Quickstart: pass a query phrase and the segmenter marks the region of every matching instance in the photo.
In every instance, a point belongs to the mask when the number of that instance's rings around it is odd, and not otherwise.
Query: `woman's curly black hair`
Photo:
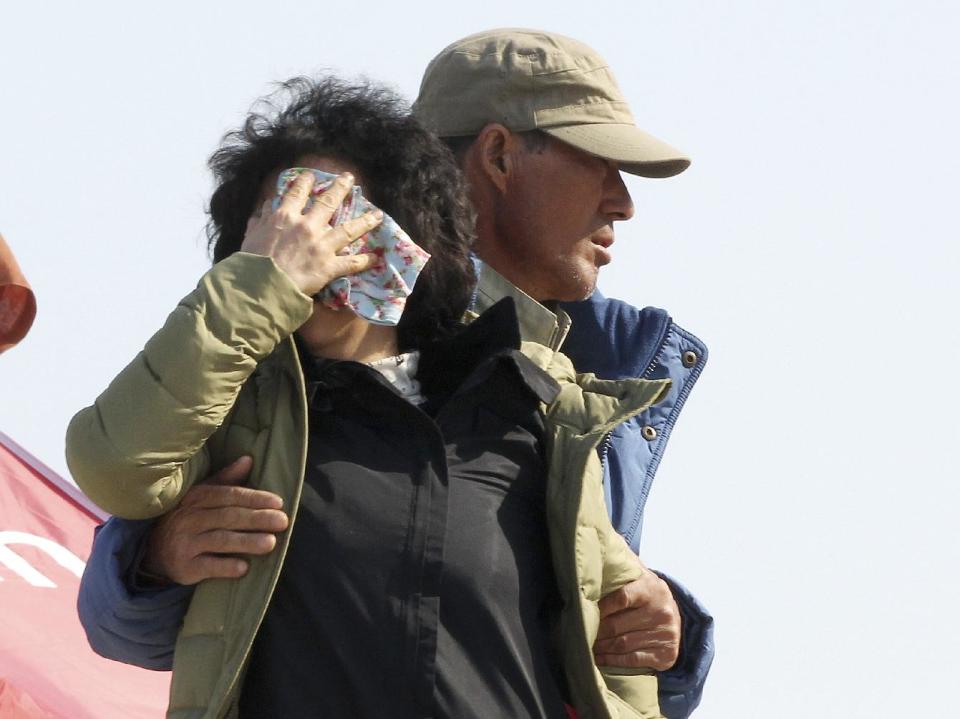
[[[354,165],[362,178],[364,195],[398,222],[415,241],[432,255],[407,302],[398,329],[400,351],[407,351],[444,337],[457,328],[472,296],[476,276],[469,254],[473,238],[473,216],[460,171],[447,147],[412,117],[406,103],[392,91],[368,82],[349,83],[331,76],[316,80],[299,77],[281,83],[276,92],[258,101],[240,129],[228,133],[208,163],[218,184],[210,201],[207,234],[214,263],[240,249],[248,219],[258,206],[264,181],[276,171],[292,166],[306,154],[324,155]]]

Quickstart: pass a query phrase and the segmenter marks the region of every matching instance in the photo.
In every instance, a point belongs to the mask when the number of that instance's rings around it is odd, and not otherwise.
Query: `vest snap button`
[[[641,433],[644,438],[648,441],[654,440],[657,436],[657,432],[655,428],[651,426],[647,425],[642,428]]]
[[[685,367],[690,368],[697,364],[698,358],[696,353],[692,351],[685,351],[682,356],[682,363]]]

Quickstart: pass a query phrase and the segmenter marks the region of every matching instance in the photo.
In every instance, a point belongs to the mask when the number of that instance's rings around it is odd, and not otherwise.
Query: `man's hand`
[[[238,485],[246,479],[253,465],[252,458],[243,456],[211,477],[209,481],[192,487],[185,495],[179,506],[159,519],[149,533],[141,568],[146,573],[185,585],[194,584],[208,578],[239,578],[248,571],[248,561],[236,555],[265,555],[277,545],[275,533],[285,530],[288,525],[287,515],[282,511],[282,499],[275,494]]]
[[[642,577],[601,598],[599,605],[601,618],[597,638],[593,647],[596,663],[602,665],[629,668],[645,668],[664,671],[673,666],[679,655],[681,624],[679,609],[666,582],[648,569]]]

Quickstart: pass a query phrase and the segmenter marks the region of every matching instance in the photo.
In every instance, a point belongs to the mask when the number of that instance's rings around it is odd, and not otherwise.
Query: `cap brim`
[[[567,144],[594,155],[617,162],[623,171],[644,177],[663,178],[674,176],[684,171],[690,164],[690,158],[677,149],[630,124],[602,123],[539,128],[544,132]]]

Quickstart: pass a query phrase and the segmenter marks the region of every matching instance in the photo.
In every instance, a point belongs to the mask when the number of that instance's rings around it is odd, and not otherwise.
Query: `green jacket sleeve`
[[[598,668],[606,686],[618,699],[626,704],[630,711],[622,707],[620,717],[635,716],[645,719],[664,719],[659,706],[659,689],[657,677],[651,669],[632,669],[602,666]],[[603,539],[604,551],[603,584],[600,595],[605,596],[611,592],[640,577],[645,570],[641,566],[638,558],[632,551],[624,539],[610,526]]]
[[[650,670],[596,666],[592,650],[600,622],[598,603],[601,598],[640,577],[645,570],[611,522],[604,502],[602,465],[595,449],[607,434],[626,419],[663,398],[670,383],[666,380],[600,380],[592,375],[576,375],[570,360],[545,348],[525,343],[524,351],[548,371],[561,385],[560,396],[546,408],[545,417],[550,436],[548,492],[548,519],[555,570],[566,604],[560,621],[560,635],[568,686],[580,715],[638,719],[663,719],[658,702],[657,676]]]
[[[313,303],[269,257],[238,252],[206,272],[195,290],[185,297],[133,361],[124,368],[92,405],[80,411],[69,424],[66,441],[67,463],[76,482],[95,503],[112,514],[131,519],[154,517],[174,507],[185,490],[211,470],[205,444],[230,411],[241,387],[262,359],[311,316]]]

